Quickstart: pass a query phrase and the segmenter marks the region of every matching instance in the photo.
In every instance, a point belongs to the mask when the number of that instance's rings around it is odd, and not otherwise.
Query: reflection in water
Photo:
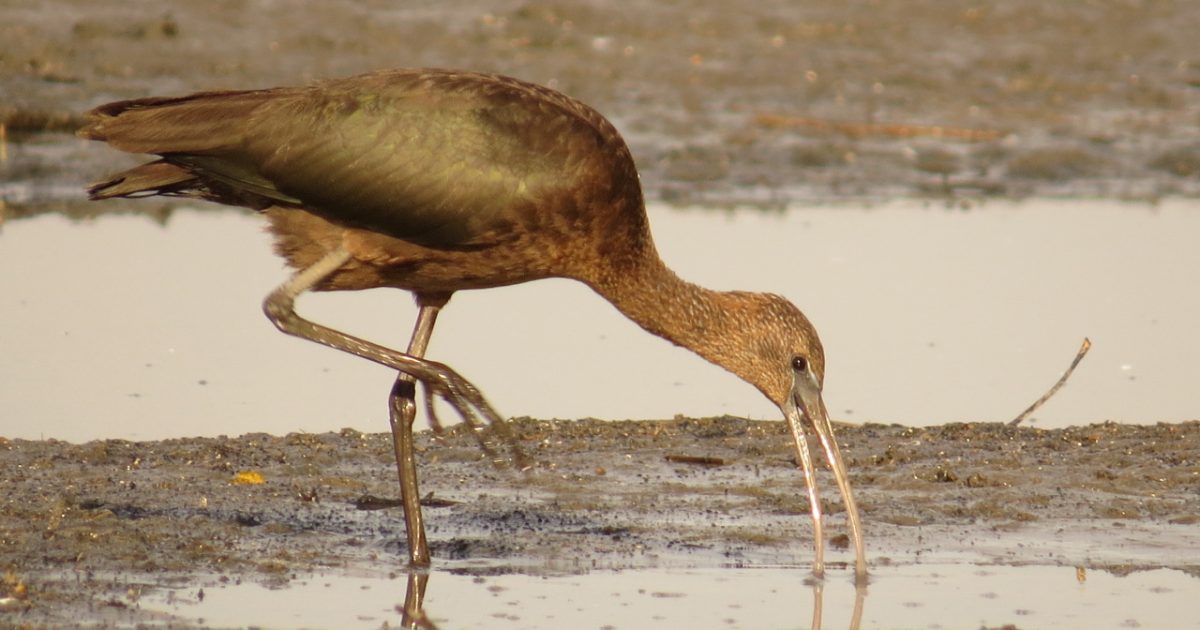
[[[202,579],[183,587],[177,581],[139,599],[141,611],[166,613],[182,621],[214,627],[376,628],[401,621],[405,607],[413,610],[403,622],[406,628],[560,629],[611,626],[615,628],[715,630],[734,627],[749,630],[806,627],[818,628],[968,628],[1013,626],[1047,628],[1200,628],[1193,611],[1198,579],[1176,570],[1120,572],[1089,571],[1086,582],[1078,582],[1075,567],[950,564],[906,565],[882,564],[872,568],[871,607],[865,607],[866,589],[856,589],[848,571],[814,584],[799,566],[760,568],[633,569],[562,575],[529,567],[514,573],[496,573],[502,567],[446,562],[425,573],[407,574],[404,606],[397,578],[330,574],[295,577],[285,588],[269,588],[253,583],[205,582],[203,599],[174,596],[177,589],[195,590]]]
[[[867,592],[867,586],[856,578],[854,606],[849,625],[850,630],[859,630],[861,625]],[[812,580],[811,585],[813,596],[813,612],[811,630],[821,630],[824,594],[824,580]]]
[[[426,590],[430,577],[429,571],[425,569],[414,569],[410,568],[407,575],[405,597],[402,612],[402,626],[411,630],[421,629],[430,630],[436,630],[436,626],[428,617],[423,608],[423,604]]]
[[[402,612],[402,627],[412,630],[438,630],[438,627],[432,620],[424,608],[424,599],[431,574],[429,570],[409,568],[407,575],[405,597]],[[826,582],[822,579],[807,579],[812,595],[812,613],[811,630],[823,630],[824,587]],[[860,630],[867,593],[867,586],[856,578],[854,602],[848,628],[852,630]],[[453,623],[454,619],[444,615],[452,612],[443,610],[442,617]],[[613,627],[611,623],[602,627]],[[599,618],[600,623],[606,621]]]

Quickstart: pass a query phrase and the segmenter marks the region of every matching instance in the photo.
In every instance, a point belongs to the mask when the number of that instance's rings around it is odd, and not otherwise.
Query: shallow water
[[[846,575],[834,574],[819,586],[798,567],[679,569],[592,572],[578,575],[546,574],[479,574],[440,569],[431,573],[423,612],[440,627],[532,629],[569,628],[715,628],[768,629],[797,628],[991,628],[1011,624],[1020,628],[1200,628],[1200,618],[1181,612],[1193,608],[1198,579],[1173,570],[1143,571],[1124,576],[1067,567],[1023,567],[952,565],[917,565],[877,568],[863,597],[860,626],[853,626],[856,590]],[[377,577],[316,574],[299,578],[280,590],[252,583],[204,585],[202,600],[197,585],[147,592],[138,602],[143,611],[162,611],[192,622],[217,626],[348,627],[376,628],[385,622],[398,626],[405,599],[405,576]],[[819,604],[819,621],[813,614]]]
[[[1099,421],[1150,422],[1196,418],[1195,366],[1200,360],[1200,294],[1192,287],[1200,255],[1192,240],[1200,230],[1200,205],[1181,201],[1152,206],[1104,201],[1044,201],[991,204],[968,212],[909,202],[874,208],[801,208],[784,213],[650,210],[661,255],[685,277],[708,286],[776,291],[794,300],[818,326],[828,354],[826,398],[835,419],[913,424],[1010,419],[1054,383],[1086,335],[1095,345],[1065,388],[1033,416],[1038,426],[1055,427]],[[151,439],[182,436],[384,428],[384,401],[393,375],[379,366],[277,333],[259,311],[263,295],[286,276],[257,217],[209,208],[176,212],[162,226],[139,216],[107,217],[78,224],[52,214],[6,223],[0,236],[0,356],[1,436],[81,441],[99,438]],[[456,295],[438,323],[430,353],[476,382],[501,412],[509,416],[639,418],[730,414],[771,419],[779,414],[759,394],[734,377],[640,330],[581,284],[558,280]],[[300,312],[370,339],[403,348],[415,311],[405,292],[375,291],[304,296]]]

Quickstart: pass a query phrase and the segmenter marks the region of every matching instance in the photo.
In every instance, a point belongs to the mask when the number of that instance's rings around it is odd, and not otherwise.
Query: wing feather
[[[302,87],[242,92],[208,92],[180,98],[143,99],[110,104],[93,110],[81,134],[131,152],[155,153],[199,176],[281,203],[299,205],[336,222],[376,230],[401,238],[432,245],[467,245],[494,237],[493,228],[512,223],[511,208],[535,206],[539,200],[569,190],[595,151],[580,150],[579,143],[603,144],[607,138],[597,126],[598,114],[561,94],[504,77],[442,71],[408,70],[381,72]]]
[[[563,179],[568,137],[549,143],[530,143],[529,137],[546,133],[572,119],[568,112],[557,112],[557,122],[519,92],[497,95],[418,84],[418,77],[409,76],[367,89],[360,83],[326,84],[288,102],[272,102],[256,111],[245,146],[261,173],[282,192],[335,219],[419,241],[449,244],[467,242],[483,233],[513,204],[528,204],[571,183]]]

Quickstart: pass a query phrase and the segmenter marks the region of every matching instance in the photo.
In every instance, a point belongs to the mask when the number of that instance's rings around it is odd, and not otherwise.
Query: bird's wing
[[[531,159],[518,148],[500,147],[507,138],[491,134],[479,123],[479,112],[461,108],[459,103],[424,102],[413,95],[369,92],[354,86],[341,90],[312,91],[295,98],[271,102],[255,112],[244,146],[261,175],[282,192],[302,201],[304,205],[335,221],[366,227],[404,238],[452,243],[469,240],[514,197],[523,193],[524,177],[511,162]]]
[[[248,192],[271,201],[296,204],[301,201],[283,193],[259,173],[250,155],[244,154],[245,123],[254,110],[275,99],[287,97],[291,90],[276,90],[203,92],[181,97],[154,97],[114,102],[96,108],[86,113],[86,122],[77,133],[83,137],[104,142],[126,152],[159,154],[164,159],[120,173],[93,187],[92,192],[114,196],[148,193],[157,195],[162,187],[155,177],[147,178],[147,166],[156,165],[157,171],[170,175],[169,168],[182,169],[200,186],[200,178],[221,183],[240,192]],[[182,176],[168,177],[168,184],[177,183]]]
[[[443,77],[371,75],[347,81],[326,83],[289,98],[272,101],[255,111],[247,129],[244,147],[260,174],[283,193],[335,221],[358,225],[422,243],[441,245],[469,244],[498,236],[494,231],[517,221],[519,213],[572,186],[572,180],[582,173],[578,155],[594,155],[596,151],[580,152],[577,143],[600,142],[600,138],[578,115],[516,88],[504,90],[504,84],[471,82],[454,83]]]
[[[107,131],[97,122],[83,133],[129,151],[156,153],[201,175],[267,198],[303,206],[338,223],[371,229],[424,244],[449,246],[470,245],[498,237],[496,232],[520,219],[512,213],[518,205],[527,209],[572,187],[574,178],[583,173],[605,138],[568,98],[532,86],[499,78],[449,73],[389,72],[320,83],[304,88],[202,94],[178,99],[146,99],[139,106],[111,107]],[[117,137],[115,121],[139,109],[147,120],[140,122],[145,141]]]

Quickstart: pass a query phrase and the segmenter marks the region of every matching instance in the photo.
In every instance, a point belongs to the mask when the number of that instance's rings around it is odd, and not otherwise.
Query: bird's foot
[[[529,468],[528,459],[508,429],[503,419],[487,401],[475,386],[449,367],[440,366],[435,379],[423,379],[424,404],[427,418],[435,435],[444,435],[444,427],[435,411],[434,398],[439,397],[451,405],[470,429],[486,456],[497,466],[511,466],[521,469]]]

